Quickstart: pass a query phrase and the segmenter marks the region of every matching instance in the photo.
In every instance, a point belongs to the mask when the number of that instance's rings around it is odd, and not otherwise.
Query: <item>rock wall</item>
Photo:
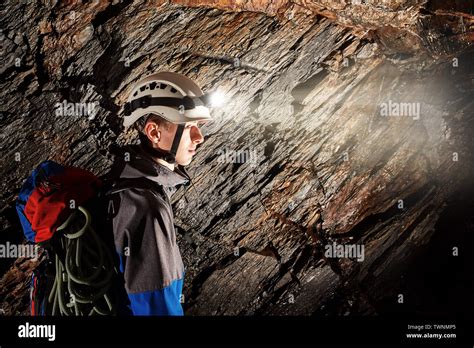
[[[184,306],[188,315],[345,315],[428,310],[417,287],[417,266],[426,255],[463,264],[465,253],[454,261],[452,248],[472,239],[472,180],[473,160],[471,135],[473,130],[472,2],[455,1],[449,6],[441,1],[247,1],[95,1],[88,3],[47,1],[43,4],[25,0],[3,2],[0,22],[4,63],[0,69],[1,119],[1,241],[22,241],[21,228],[14,209],[15,197],[28,174],[43,160],[50,159],[69,165],[80,166],[102,176],[110,167],[117,147],[134,141],[135,134],[121,129],[121,110],[133,83],[151,71],[170,70],[187,74],[206,90],[217,89],[225,93],[229,103],[214,112],[215,121],[203,128],[206,139],[189,168],[194,186],[177,191],[173,201],[180,244],[187,269]],[[2,263],[1,308],[5,314],[26,313],[27,280],[36,261],[18,259]],[[364,246],[364,259],[327,257],[327,246],[335,243]],[[59,115],[57,109],[61,103],[94,103],[94,115]],[[472,279],[465,270],[451,273],[465,279],[461,292],[472,290]],[[399,294],[407,295],[410,306],[396,307]],[[456,217],[457,232],[451,232],[449,220]],[[459,205],[469,207],[459,215]]]

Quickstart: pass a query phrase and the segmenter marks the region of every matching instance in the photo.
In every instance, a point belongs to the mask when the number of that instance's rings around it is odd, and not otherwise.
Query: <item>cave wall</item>
[[[197,81],[205,90],[218,89],[228,96],[227,106],[213,111],[214,121],[202,129],[206,138],[189,168],[194,184],[185,192],[180,188],[173,200],[180,245],[187,268],[184,305],[187,315],[282,315],[374,314],[382,312],[380,303],[398,298],[400,281],[413,259],[429,244],[450,199],[471,188],[473,159],[470,138],[472,130],[472,16],[464,2],[455,2],[451,8],[438,1],[387,1],[383,7],[373,2],[358,3],[330,1],[280,1],[269,2],[189,1],[124,1],[64,2],[6,1],[2,6],[1,26],[4,61],[0,71],[3,103],[1,112],[2,186],[0,215],[3,240],[21,241],[21,229],[14,210],[14,201],[23,181],[35,166],[47,159],[85,168],[101,176],[111,167],[115,147],[135,141],[135,133],[121,130],[121,110],[133,83],[152,71],[169,70],[183,73]],[[12,314],[24,312],[28,276],[38,260],[11,260],[2,266],[6,273],[0,282],[3,313]],[[334,243],[357,244],[365,246],[364,260],[325,257],[324,246]],[[57,116],[54,105],[63,102],[90,102],[96,105],[94,117]],[[382,115],[382,108],[390,103],[411,103],[420,110],[418,115],[395,117]],[[222,156],[239,152],[252,155],[242,163]],[[446,256],[454,245],[446,245]]]

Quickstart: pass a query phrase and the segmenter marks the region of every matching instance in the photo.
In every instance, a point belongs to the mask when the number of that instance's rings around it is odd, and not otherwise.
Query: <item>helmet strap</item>
[[[139,137],[143,150],[153,157],[162,159],[171,164],[176,164],[176,156],[179,145],[184,128],[184,124],[179,124],[176,131],[171,149],[169,151],[158,148],[154,148],[150,143],[148,138],[144,133],[139,132]]]
[[[169,152],[175,157],[177,153],[177,152],[184,128],[185,125],[183,124],[179,124],[176,126],[178,126],[176,131],[172,146]]]

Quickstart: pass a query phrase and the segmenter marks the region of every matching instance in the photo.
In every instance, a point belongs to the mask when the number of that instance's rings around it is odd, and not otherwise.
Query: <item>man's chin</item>
[[[193,158],[192,157],[188,158],[188,159],[184,161],[178,160],[177,163],[182,166],[186,166],[190,164],[191,163]]]

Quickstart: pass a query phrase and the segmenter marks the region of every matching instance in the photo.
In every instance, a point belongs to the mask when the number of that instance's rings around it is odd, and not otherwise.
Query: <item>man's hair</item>
[[[138,132],[143,134],[146,135],[145,132],[145,127],[146,123],[150,120],[154,121],[159,127],[162,127],[167,130],[169,129],[171,125],[170,122],[156,114],[149,114],[140,118],[134,123],[134,127]]]

